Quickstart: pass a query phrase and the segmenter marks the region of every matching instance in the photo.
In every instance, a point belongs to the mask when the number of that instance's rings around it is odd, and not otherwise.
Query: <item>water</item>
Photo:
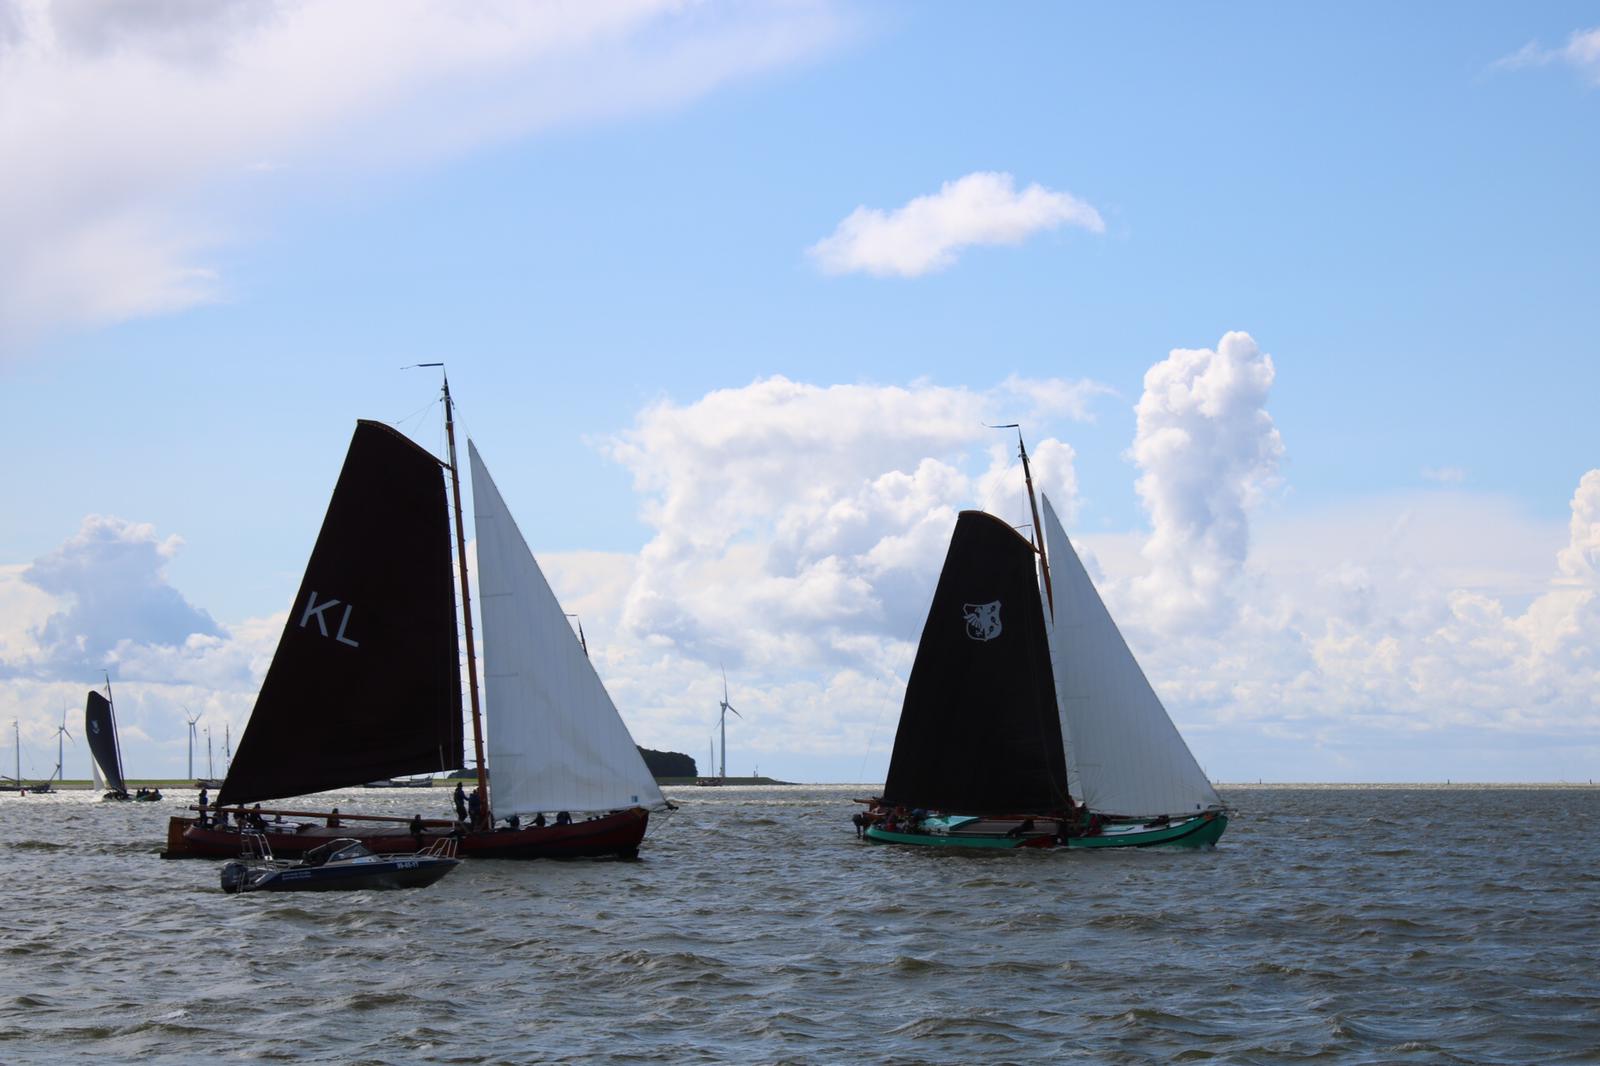
[[[1600,1063],[1600,789],[1224,789],[1238,814],[1216,851],[953,853],[857,843],[847,821],[856,787],[669,789],[683,810],[650,830],[641,862],[468,862],[433,888],[407,892],[225,897],[215,862],[157,860],[166,819],[194,794],[175,793],[163,804],[100,804],[91,793],[1,798],[0,1062],[267,1060],[373,1063],[673,1062]],[[444,812],[447,792],[350,790],[331,800],[347,811]]]

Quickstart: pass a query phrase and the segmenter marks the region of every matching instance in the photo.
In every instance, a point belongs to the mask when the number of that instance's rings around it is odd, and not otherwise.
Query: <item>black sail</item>
[[[461,768],[463,747],[459,666],[449,521],[442,467],[432,455],[381,422],[360,421],[280,642],[217,800],[228,805],[298,795],[400,775]]]
[[[126,788],[117,743],[111,704],[100,692],[90,690],[87,696],[85,730],[92,756],[99,767],[110,789],[114,791],[125,792]]]
[[[1004,522],[984,512],[964,511],[959,516],[909,678],[884,795],[886,803],[966,814],[1052,813],[1065,807],[1068,793],[1065,759],[1032,545]]]

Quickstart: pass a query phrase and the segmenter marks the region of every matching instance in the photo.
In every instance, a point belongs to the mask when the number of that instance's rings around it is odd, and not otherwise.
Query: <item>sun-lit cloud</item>
[[[1228,607],[1234,581],[1244,565],[1249,549],[1248,511],[1275,483],[1284,445],[1265,404],[1276,373],[1272,361],[1246,332],[1225,334],[1215,349],[1176,349],[1146,373],[1143,393],[1138,403],[1136,435],[1130,454],[1141,473],[1135,486],[1150,516],[1151,534],[1143,550],[1152,567],[1142,582],[1144,593],[1157,604],[1156,613],[1172,625],[1216,621]]]
[[[1556,47],[1545,47],[1535,42],[1530,42],[1517,51],[1497,60],[1492,64],[1493,68],[1510,70],[1561,63],[1572,68],[1589,81],[1600,85],[1600,27],[1572,31],[1564,45]]]
[[[417,0],[356,0],[334,4],[238,0],[137,4],[89,0],[0,0],[0,228],[7,251],[0,263],[0,351],[45,328],[114,322],[228,298],[228,279],[218,271],[221,253],[264,222],[263,207],[302,187],[317,193],[329,179],[454,156],[551,127],[676,107],[743,77],[802,61],[850,34],[850,19],[825,0],[774,5],[685,5],[674,0],[600,0],[579,4],[536,4],[497,0],[464,6]]]
[[[1072,195],[1033,184],[1018,192],[1012,174],[993,172],[977,172],[943,184],[938,193],[916,197],[902,207],[889,211],[859,206],[838,225],[833,233],[809,247],[808,254],[822,271],[831,274],[862,272],[880,276],[913,277],[950,267],[965,248],[982,245],[1017,245],[1035,234],[1067,225],[1102,234],[1105,224],[1095,208]]]

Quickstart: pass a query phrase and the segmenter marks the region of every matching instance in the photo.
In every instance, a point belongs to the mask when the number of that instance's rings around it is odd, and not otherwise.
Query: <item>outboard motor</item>
[[[236,893],[247,890],[250,885],[251,868],[241,861],[230,861],[224,865],[221,871],[221,887],[225,893]]]

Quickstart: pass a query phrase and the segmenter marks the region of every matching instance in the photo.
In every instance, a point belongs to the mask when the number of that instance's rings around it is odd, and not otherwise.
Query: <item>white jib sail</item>
[[[100,792],[105,791],[106,784],[103,778],[97,761],[91,752],[90,757],[92,776],[92,787],[95,792]]]
[[[1156,695],[1098,594],[1047,498],[1043,499],[1043,525],[1053,587],[1054,617],[1047,625],[1071,794],[1091,809],[1112,814],[1147,816],[1190,813],[1222,804]]]
[[[636,806],[663,807],[665,800],[474,446],[469,442],[474,502],[480,613],[482,624],[487,759],[491,774],[491,798],[497,816],[563,811],[606,811]]]

